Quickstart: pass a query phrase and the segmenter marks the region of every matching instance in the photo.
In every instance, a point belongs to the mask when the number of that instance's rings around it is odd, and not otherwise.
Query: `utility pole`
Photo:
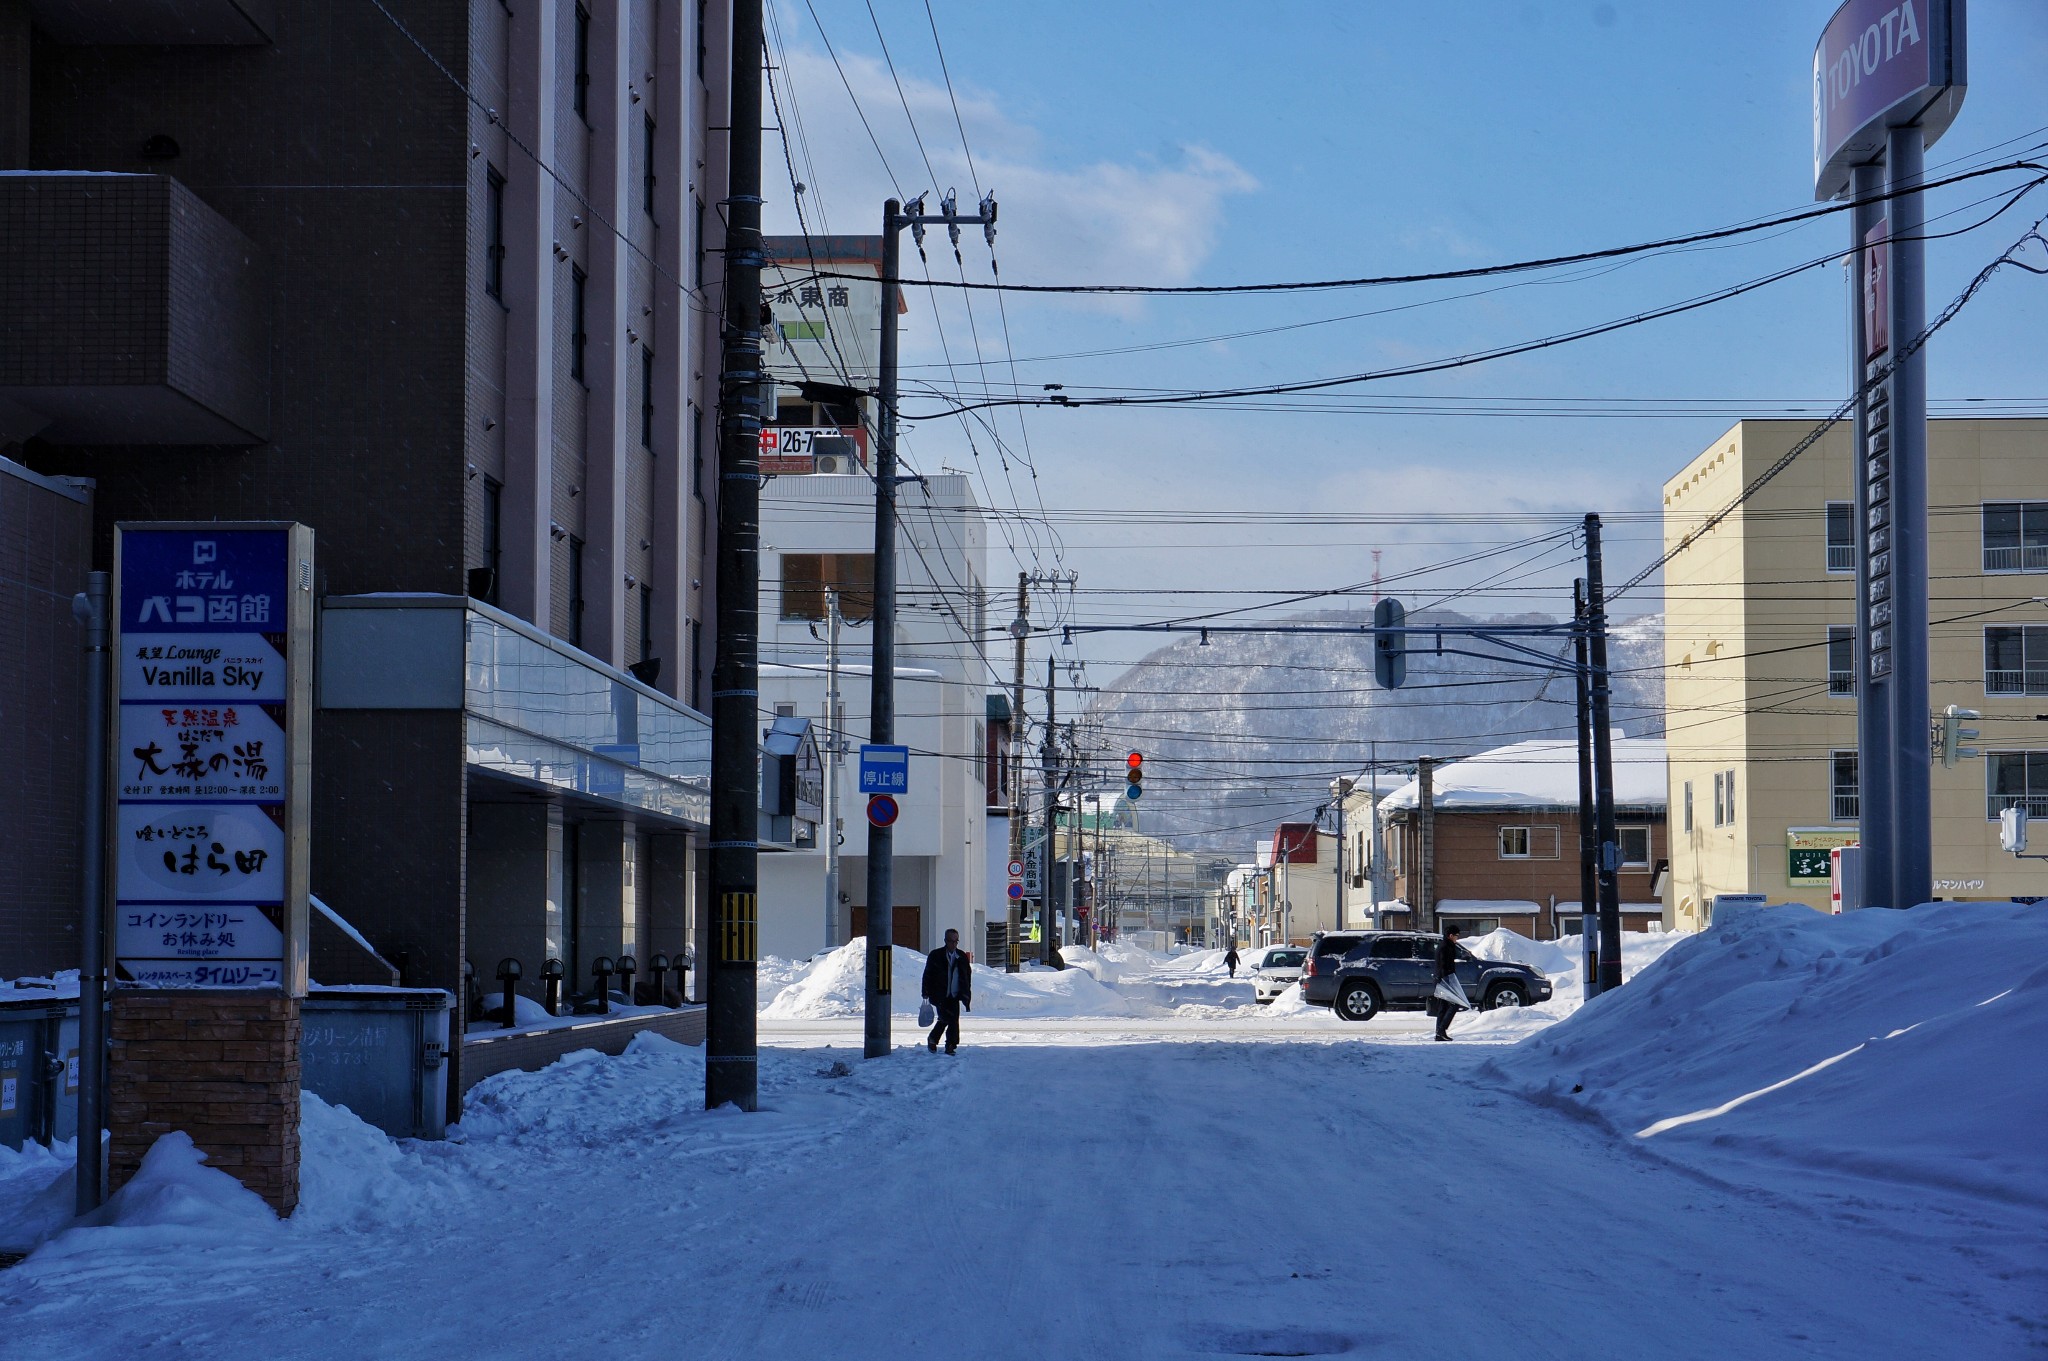
[[[1335,910],[1335,929],[1345,930],[1347,886],[1344,871],[1345,837],[1345,801],[1354,786],[1352,781],[1341,777],[1331,782],[1332,799],[1335,810],[1335,871],[1336,889]]]
[[[1613,763],[1610,727],[1610,684],[1599,515],[1589,512],[1584,519],[1587,561],[1586,625],[1588,634],[1590,712],[1595,768],[1596,805],[1600,991],[1622,986],[1618,873],[1620,855],[1615,824]]]
[[[1028,575],[1020,570],[1018,575],[1017,614],[1010,628],[1014,644],[1014,669],[1009,774],[1009,859],[1020,864],[1023,860],[1027,818],[1021,790],[1022,774],[1025,764],[1025,695],[1026,643],[1029,633]],[[1006,972],[1015,973],[1021,969],[1021,933],[1024,917],[1023,900],[1009,899],[1008,915],[1009,931],[1005,963]]]
[[[1416,879],[1418,887],[1412,914],[1416,930],[1429,933],[1436,930],[1433,896],[1434,820],[1434,758],[1423,756],[1417,760],[1418,792]]]
[[[839,944],[837,927],[840,889],[840,858],[841,822],[840,787],[843,747],[843,711],[839,689],[839,633],[841,618],[837,589],[828,587],[826,592],[827,622],[826,776],[825,793],[826,860],[824,895],[825,917],[825,944],[829,949]]]
[[[731,1103],[750,1113],[757,1108],[756,989],[760,738],[758,728],[759,466],[760,394],[764,381],[761,321],[762,0],[733,0],[730,92],[723,340],[720,380],[720,444],[716,558],[717,647],[713,671],[713,735],[710,834],[712,932],[706,1027],[705,1101],[708,1109]]]
[[[1067,913],[1065,931],[1070,937],[1062,943],[1085,943],[1079,924],[1078,912],[1081,905],[1080,880],[1083,862],[1082,821],[1085,805],[1085,786],[1081,777],[1082,765],[1077,724],[1070,723],[1068,727],[1070,780],[1073,786],[1073,814],[1069,832],[1069,869],[1067,877]]]
[[[1039,849],[1040,864],[1041,910],[1040,962],[1049,967],[1053,965],[1055,954],[1056,909],[1054,903],[1053,871],[1055,862],[1053,836],[1057,815],[1058,754],[1056,744],[1056,660],[1049,653],[1048,666],[1046,733],[1041,750],[1043,766],[1045,826]]]
[[[1580,920],[1582,939],[1582,1000],[1590,1000],[1599,993],[1598,902],[1594,829],[1595,812],[1590,704],[1589,641],[1587,630],[1587,587],[1584,578],[1574,582],[1574,636],[1578,780],[1580,887]]]
[[[996,212],[992,193],[982,200],[980,216],[965,219],[956,213],[950,191],[938,216],[923,213],[923,194],[906,206],[891,198],[884,202],[875,483],[876,493],[870,740],[875,746],[894,743],[897,489],[897,413],[899,376],[898,310],[901,290],[900,233],[907,226],[920,246],[926,224],[947,224],[957,247],[960,222],[983,224],[992,245]],[[869,823],[867,845],[867,922],[864,1003],[864,1058],[878,1058],[890,1054],[894,905],[893,828]],[[758,57],[759,34],[754,39]]]
[[[80,1059],[75,1176],[75,1211],[81,1215],[97,1210],[104,1199],[105,1169],[101,1132],[105,1124],[106,1027],[104,1009],[106,904],[104,900],[104,872],[108,841],[105,830],[108,726],[110,572],[91,572],[86,591],[74,596],[73,613],[84,626],[85,715],[84,752],[85,781],[81,849],[82,873],[79,1050]]]

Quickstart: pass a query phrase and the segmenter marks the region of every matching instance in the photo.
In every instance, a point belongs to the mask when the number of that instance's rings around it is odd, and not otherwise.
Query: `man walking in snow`
[[[1240,961],[1238,953],[1233,944],[1226,954],[1224,961],[1227,967],[1230,977],[1234,979]]]
[[[936,1021],[927,1038],[928,1051],[936,1052],[943,1036],[948,1055],[956,1052],[960,1037],[960,1013],[963,1006],[971,1010],[971,962],[966,954],[958,949],[959,932],[949,928],[945,933],[943,947],[929,952],[922,979],[921,994],[936,1010]]]
[[[1440,983],[1447,978],[1455,978],[1458,958],[1458,939],[1461,929],[1454,923],[1448,923],[1443,926],[1435,960],[1435,981]],[[1429,1008],[1436,1018],[1435,1041],[1450,1041],[1449,1028],[1452,1020],[1460,1008],[1456,1005],[1432,994],[1429,1000]]]

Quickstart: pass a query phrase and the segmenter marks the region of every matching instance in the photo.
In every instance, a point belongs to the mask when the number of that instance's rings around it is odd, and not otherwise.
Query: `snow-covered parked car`
[[[1349,1021],[1367,1021],[1383,1010],[1423,1010],[1434,988],[1438,935],[1404,932],[1347,932],[1322,935],[1314,942],[1302,982],[1303,999],[1315,1005],[1331,1006],[1338,1016]],[[1461,945],[1458,949],[1457,979],[1468,997],[1481,1009],[1526,1005],[1551,999],[1553,986],[1542,972],[1518,962],[1478,959]]]
[[[1307,952],[1303,947],[1287,945],[1272,945],[1250,953],[1246,975],[1253,984],[1255,1000],[1260,1003],[1270,1003],[1289,987],[1298,981]]]

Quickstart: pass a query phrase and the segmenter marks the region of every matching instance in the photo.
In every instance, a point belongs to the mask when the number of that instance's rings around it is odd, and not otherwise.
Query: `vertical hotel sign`
[[[116,710],[113,777],[115,983],[127,987],[306,990],[313,531],[295,523],[122,524],[116,526]]]

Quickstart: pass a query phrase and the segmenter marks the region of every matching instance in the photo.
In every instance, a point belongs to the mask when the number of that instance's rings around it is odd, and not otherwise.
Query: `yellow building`
[[[1825,847],[1853,840],[1856,830],[1855,568],[1850,427],[1838,425],[1713,529],[1700,528],[1811,431],[1811,421],[1740,421],[1664,485],[1665,548],[1684,546],[1665,568],[1672,914],[1679,930],[1704,926],[1715,893],[1754,893],[1826,909]],[[2024,798],[2032,816],[2048,815],[2048,719],[2048,625],[2048,503],[2048,419],[1945,419],[1929,421],[1930,701],[1935,716],[1952,704],[1982,712],[1975,755],[1945,767],[1932,753],[1933,870],[1938,898],[1995,900],[2048,894],[2048,863],[2016,859],[1999,848],[1997,811]]]

